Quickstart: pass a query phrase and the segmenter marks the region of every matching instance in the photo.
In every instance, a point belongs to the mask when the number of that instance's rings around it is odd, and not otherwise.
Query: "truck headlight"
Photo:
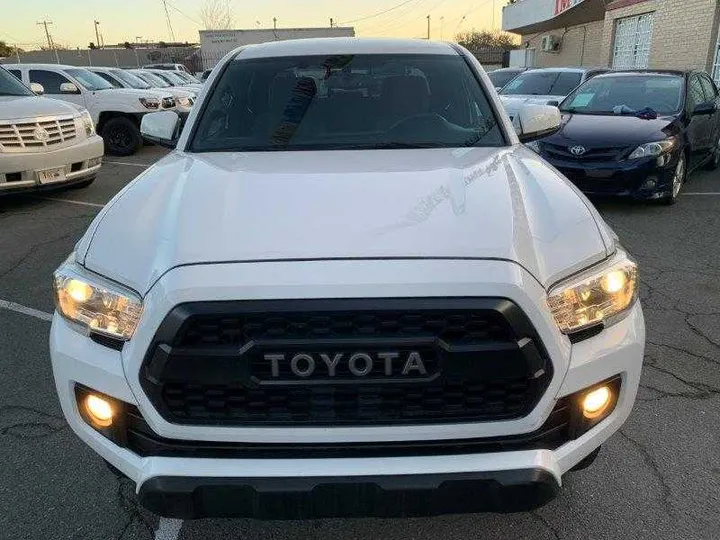
[[[550,292],[547,301],[553,316],[561,332],[569,334],[600,324],[610,325],[622,318],[634,304],[637,298],[637,265],[624,256],[621,260],[599,268],[594,268],[554,287]]]
[[[160,105],[160,100],[157,98],[139,98],[140,103],[146,108],[149,109],[159,109]]]
[[[87,137],[91,136],[95,131],[94,123],[90,114],[86,109],[81,112],[80,118],[81,122],[84,127]]]
[[[676,139],[673,137],[660,141],[647,143],[640,146],[633,151],[627,159],[638,159],[646,157],[657,157],[673,149],[676,143]]]
[[[75,263],[73,254],[54,274],[54,288],[56,308],[62,316],[78,325],[88,333],[100,333],[119,340],[127,341],[132,338],[143,311],[142,301],[137,294],[117,284],[89,272]]]

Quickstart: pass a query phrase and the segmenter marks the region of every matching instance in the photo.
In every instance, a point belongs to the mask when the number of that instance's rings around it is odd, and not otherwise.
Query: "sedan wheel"
[[[675,204],[676,202],[687,175],[686,158],[684,154],[682,154],[679,159],[673,176],[671,187],[671,194],[662,199],[662,202],[669,205]]]

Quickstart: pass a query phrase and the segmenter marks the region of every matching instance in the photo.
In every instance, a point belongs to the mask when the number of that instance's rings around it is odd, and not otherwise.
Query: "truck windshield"
[[[616,115],[630,115],[647,108],[664,115],[676,113],[682,108],[684,101],[683,89],[684,85],[684,77],[672,75],[611,75],[591,79],[571,93],[561,105],[561,111],[577,114]]]
[[[113,86],[107,81],[95,73],[85,69],[68,69],[67,73],[77,80],[87,91],[98,91],[102,90],[113,89]]]
[[[27,87],[14,76],[4,69],[0,67],[0,96],[30,96],[35,95]]]
[[[133,74],[128,72],[121,69],[112,69],[109,70],[111,74],[122,81],[128,85],[132,88],[141,89],[147,89],[151,88],[150,84],[149,84]]]
[[[372,54],[269,58],[244,60],[237,58],[229,64],[209,97],[190,144],[191,151],[252,151],[431,148],[505,145],[504,137],[483,89],[462,57],[454,55]]]

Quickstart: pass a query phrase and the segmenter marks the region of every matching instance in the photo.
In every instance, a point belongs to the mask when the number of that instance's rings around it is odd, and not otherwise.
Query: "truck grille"
[[[166,318],[155,337],[141,369],[141,383],[150,400],[164,418],[173,423],[233,426],[314,425],[371,425],[495,421],[522,418],[538,403],[552,376],[552,367],[532,326],[517,306],[503,299],[382,299],[370,300],[247,301],[184,304],[174,309]],[[331,375],[322,358],[341,357]],[[301,359],[297,372],[290,368],[296,357]],[[274,365],[268,356],[283,357]],[[422,369],[412,363],[413,357],[422,364]],[[353,365],[355,354],[362,360]],[[316,368],[310,373],[309,362]]]
[[[0,123],[0,150],[7,152],[26,152],[41,151],[45,149],[75,138],[76,134],[75,119],[71,116],[52,118],[40,118],[30,121],[11,123]]]

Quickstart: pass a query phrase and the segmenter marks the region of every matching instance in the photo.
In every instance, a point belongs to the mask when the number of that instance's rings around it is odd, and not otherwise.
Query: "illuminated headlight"
[[[618,262],[588,271],[554,287],[550,292],[548,298],[548,305],[561,332],[568,334],[574,333],[590,327],[602,324],[608,326],[620,320],[633,306],[637,298],[637,265],[626,257]]]
[[[190,107],[192,106],[192,102],[191,98],[187,97],[181,97],[177,98],[177,103],[182,106],[185,107]]]
[[[160,100],[157,98],[139,98],[140,103],[146,108],[149,109],[159,109],[160,105]]]
[[[88,137],[92,135],[95,131],[94,123],[90,114],[87,110],[83,110],[80,116],[80,120],[83,126]]]
[[[137,294],[117,284],[89,272],[75,263],[74,254],[54,273],[54,288],[56,308],[61,315],[77,325],[87,333],[99,333],[120,340],[126,341],[132,338],[143,311],[142,301]]]
[[[648,157],[656,157],[668,152],[674,148],[676,143],[676,138],[669,138],[664,140],[655,142],[647,143],[640,146],[633,151],[627,159],[638,159]]]

